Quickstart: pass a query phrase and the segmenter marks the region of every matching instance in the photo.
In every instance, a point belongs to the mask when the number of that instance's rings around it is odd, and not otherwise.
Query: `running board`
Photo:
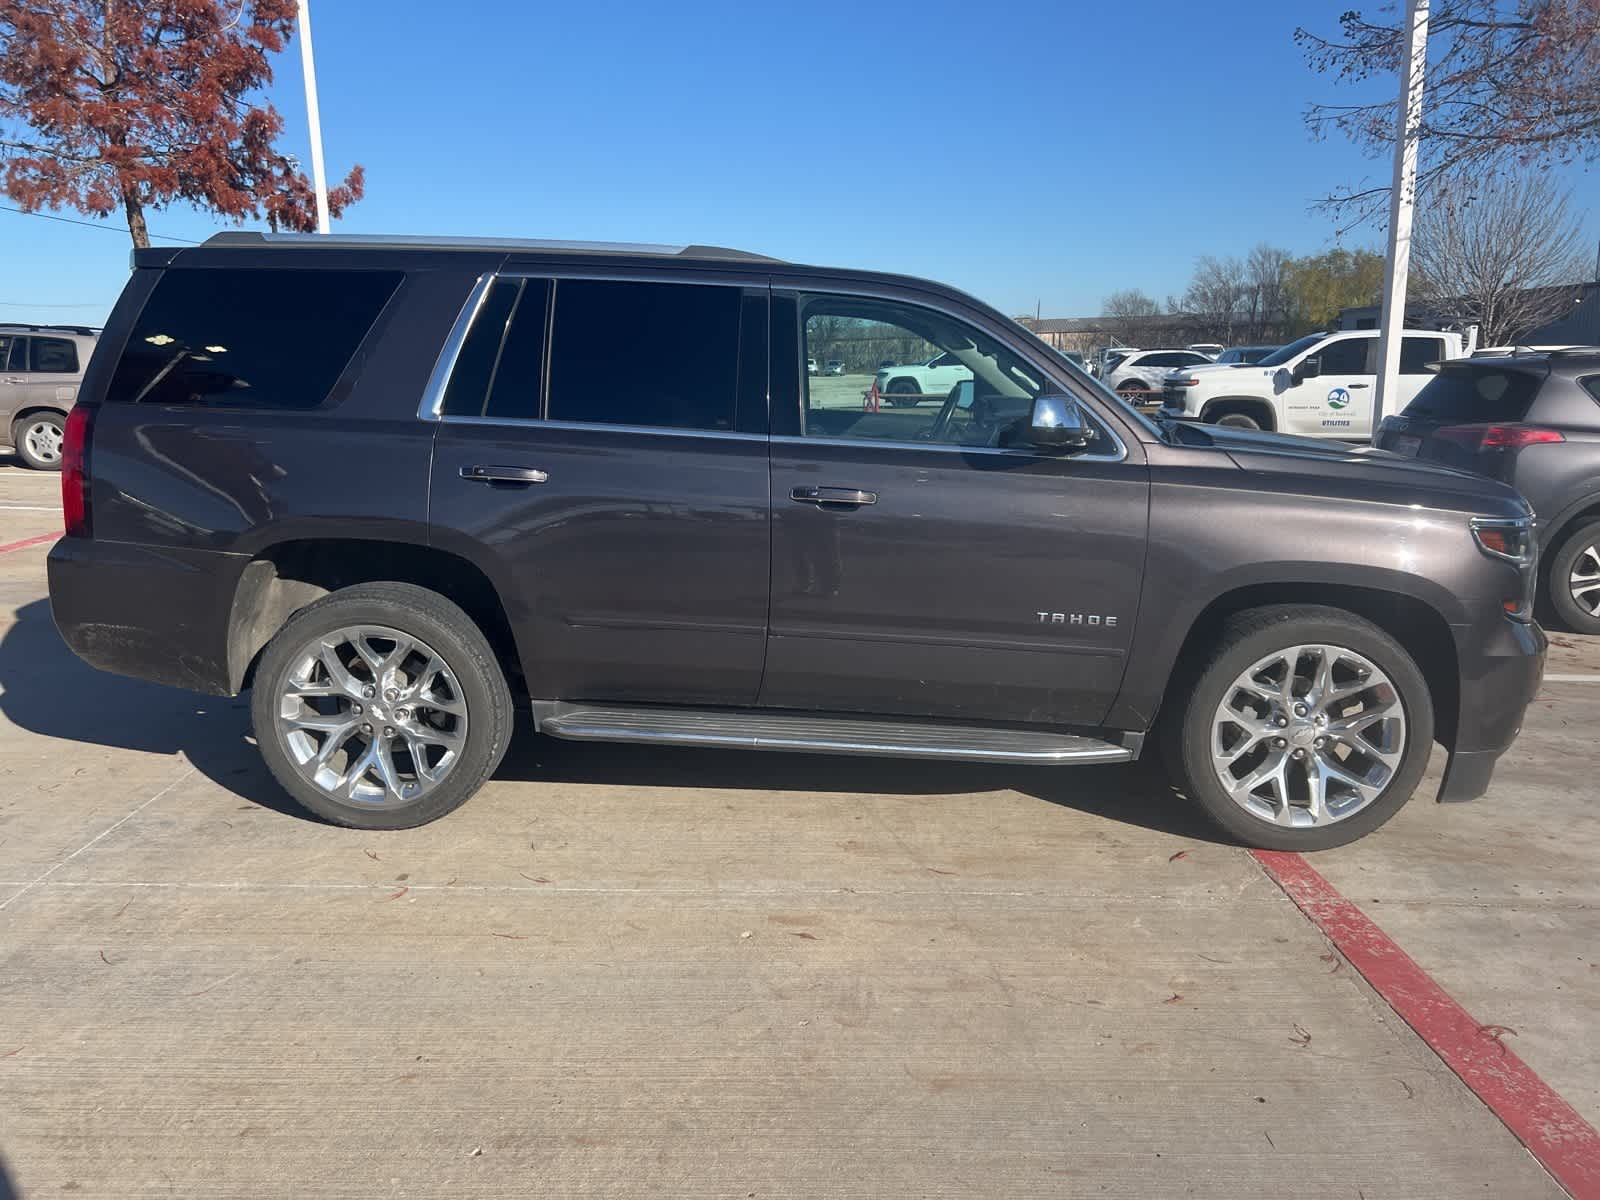
[[[567,740],[641,743],[1020,764],[1067,765],[1131,762],[1138,756],[1141,734],[1122,734],[1126,744],[1065,732],[954,725],[936,722],[759,710],[695,709],[547,701],[532,702],[537,730]]]

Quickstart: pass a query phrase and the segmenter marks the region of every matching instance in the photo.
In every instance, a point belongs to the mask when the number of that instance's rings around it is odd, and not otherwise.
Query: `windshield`
[[[1327,335],[1323,333],[1314,333],[1297,340],[1260,359],[1256,365],[1267,367],[1274,367],[1283,365],[1296,356],[1320,342]]]

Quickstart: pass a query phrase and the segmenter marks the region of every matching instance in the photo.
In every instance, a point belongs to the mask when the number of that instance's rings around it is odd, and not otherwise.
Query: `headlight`
[[[1536,545],[1533,535],[1531,518],[1510,519],[1475,517],[1470,522],[1473,535],[1480,550],[1487,555],[1522,566],[1531,565],[1536,554]]]

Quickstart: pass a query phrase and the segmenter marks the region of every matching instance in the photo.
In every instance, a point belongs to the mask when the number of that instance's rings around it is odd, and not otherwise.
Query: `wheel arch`
[[[515,695],[523,691],[523,658],[499,589],[484,570],[468,558],[437,547],[371,539],[309,537],[283,541],[258,549],[243,569],[234,590],[227,627],[227,665],[230,689],[236,693],[249,686],[264,647],[294,613],[333,591],[359,583],[406,582],[435,591],[458,605],[482,630],[500,662]]]
[[[1224,396],[1206,402],[1201,409],[1200,418],[1203,422],[1211,423],[1230,412],[1243,412],[1257,419],[1263,430],[1275,432],[1278,427],[1276,412],[1269,401],[1257,396]]]
[[[1252,609],[1285,605],[1310,605],[1344,610],[1371,622],[1395,639],[1414,659],[1427,684],[1433,702],[1436,740],[1450,748],[1455,744],[1458,719],[1460,682],[1455,641],[1445,615],[1425,600],[1409,593],[1338,583],[1247,583],[1217,595],[1199,612],[1189,626],[1178,649],[1156,716],[1161,717],[1167,697],[1179,692],[1194,675],[1229,618]]]

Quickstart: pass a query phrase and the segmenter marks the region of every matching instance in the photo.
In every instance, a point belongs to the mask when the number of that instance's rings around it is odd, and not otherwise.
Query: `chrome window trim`
[[[441,420],[441,407],[448,384],[468,332],[482,305],[496,274],[491,271],[480,275],[470,291],[456,320],[441,349],[419,405],[418,419],[436,421]]]
[[[560,431],[604,431],[618,433],[708,438],[714,439],[765,442],[770,440],[767,435],[730,431],[658,426],[646,426],[600,422],[588,422],[531,418],[511,418],[445,415],[433,419],[441,424],[459,424],[541,429]]]
[[[1105,454],[1051,454],[1027,447],[1002,447],[968,446],[952,443],[893,441],[868,438],[852,439],[848,438],[777,435],[769,439],[773,444],[845,447],[876,447],[976,454],[1001,455],[1051,461],[1096,462],[1121,462],[1127,457],[1125,448],[1115,434],[1107,430],[1118,443],[1118,452]]]

